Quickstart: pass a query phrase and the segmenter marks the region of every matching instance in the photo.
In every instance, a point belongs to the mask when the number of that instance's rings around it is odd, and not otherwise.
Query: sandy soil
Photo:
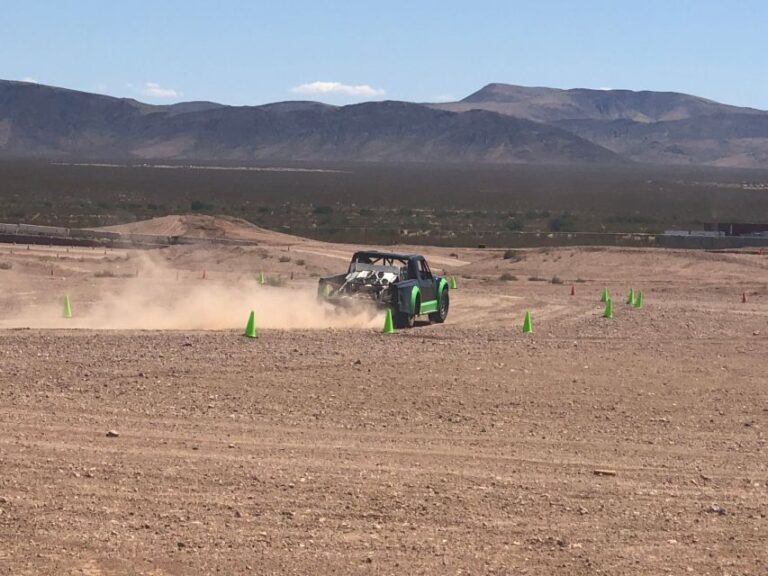
[[[173,248],[152,252],[0,248],[0,318],[0,574],[351,574],[765,574],[768,560],[768,471],[765,430],[768,425],[768,257],[753,254],[591,249],[529,250],[505,260],[501,251],[425,249],[458,278],[448,323],[382,335],[380,315],[362,310],[340,316],[315,304],[313,275],[338,270],[348,248],[266,235],[257,248]],[[616,298],[615,318],[604,319],[598,293],[606,285]],[[261,332],[255,341],[240,336],[249,310],[255,308]],[[629,286],[645,290],[646,306],[638,311],[622,303]],[[519,332],[525,309],[533,312],[534,335]],[[282,287],[257,285],[260,272],[285,280]],[[69,294],[75,317],[61,319],[62,295]],[[557,276],[564,284],[534,280]],[[498,280],[505,271],[519,280]]]

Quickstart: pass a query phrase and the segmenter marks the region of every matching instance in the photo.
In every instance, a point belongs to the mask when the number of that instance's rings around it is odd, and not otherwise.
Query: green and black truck
[[[448,282],[445,277],[433,274],[425,258],[416,254],[404,254],[375,251],[360,251],[354,252],[347,273],[323,277],[319,279],[318,296],[331,303],[340,305],[361,300],[371,302],[380,308],[391,308],[395,328],[413,327],[417,317],[426,315],[431,322],[441,323],[446,320],[450,302]]]

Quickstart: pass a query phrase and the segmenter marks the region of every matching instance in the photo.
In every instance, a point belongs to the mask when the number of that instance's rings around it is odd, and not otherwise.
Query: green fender
[[[420,294],[420,288],[417,286],[413,286],[411,293],[410,299],[411,305],[411,314],[418,315],[420,311],[416,309],[416,302],[417,298]]]
[[[448,289],[448,283],[446,279],[444,278],[440,278],[437,288],[437,298],[438,306],[441,301],[443,292],[444,290]]]

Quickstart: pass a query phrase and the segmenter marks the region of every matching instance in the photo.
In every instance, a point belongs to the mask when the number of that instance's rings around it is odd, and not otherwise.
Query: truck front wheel
[[[449,306],[449,294],[447,289],[444,289],[441,295],[440,300],[438,304],[438,309],[436,312],[429,314],[429,318],[431,322],[443,323],[446,319],[448,314]]]

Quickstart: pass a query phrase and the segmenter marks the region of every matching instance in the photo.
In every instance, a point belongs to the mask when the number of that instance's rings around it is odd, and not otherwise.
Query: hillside
[[[491,84],[460,101],[433,105],[438,109],[460,112],[484,110],[559,126],[594,143],[639,162],[655,164],[695,164],[751,168],[764,167],[768,158],[768,112],[723,104],[695,96],[671,92],[573,89],[567,90],[499,84]]]
[[[405,102],[374,102],[342,107],[303,102],[272,104],[254,107],[233,107],[204,102],[159,106],[144,105],[139,102],[26,83],[0,81],[0,156],[69,159],[283,161],[447,162],[460,163],[544,163],[621,162],[620,156],[560,128],[485,111],[456,113]]]
[[[475,109],[482,109],[547,123],[565,120],[628,120],[645,123],[679,120],[717,114],[768,114],[758,110],[727,105],[699,97],[680,93],[644,91],[576,89],[565,90],[552,88],[530,87],[493,83],[457,102],[436,106],[453,111],[465,111]]]
[[[0,81],[0,158],[30,158],[70,160],[237,162],[325,162],[495,164],[623,164],[628,162],[761,168],[768,162],[768,112],[729,105],[682,93],[620,90],[558,89],[492,83],[458,102],[434,104],[387,101],[335,106],[309,101],[276,102],[259,106],[229,106],[207,101],[185,102],[164,106],[23,82]]]

